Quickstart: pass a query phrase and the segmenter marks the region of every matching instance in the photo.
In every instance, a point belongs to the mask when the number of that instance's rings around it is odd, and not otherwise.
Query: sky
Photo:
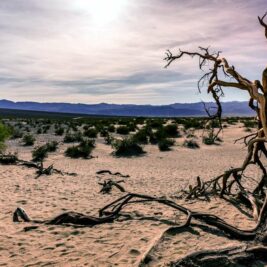
[[[262,28],[258,25],[257,16],[262,15],[267,11],[267,0],[74,0],[0,0],[0,99],[19,101],[88,103],[147,104],[159,105],[164,104],[206,101],[211,100],[203,87],[201,95],[197,89],[197,81],[203,73],[198,68],[198,59],[185,58],[176,62],[166,69],[163,59],[168,48],[176,55],[178,49],[194,51],[200,46],[207,47],[214,51],[221,50],[223,56],[243,75],[252,80],[259,79],[267,61],[267,47]],[[248,94],[237,89],[226,88],[223,101],[240,100],[248,100]]]

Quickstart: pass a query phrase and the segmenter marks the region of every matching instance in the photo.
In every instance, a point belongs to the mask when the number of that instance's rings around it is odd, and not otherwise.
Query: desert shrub
[[[34,145],[35,141],[36,140],[34,136],[30,134],[26,134],[25,136],[24,134],[22,141],[24,146],[30,146]]]
[[[141,117],[137,117],[139,118],[135,118],[135,123],[141,125],[143,125],[145,122],[145,118]]]
[[[60,136],[62,136],[64,133],[64,128],[62,127],[58,127],[60,128],[55,129],[55,135]]]
[[[81,142],[82,140],[82,136],[81,132],[76,132],[78,133],[72,133],[74,134],[68,133],[66,134],[63,141],[65,142],[63,143],[65,143]]]
[[[154,145],[158,143],[158,140],[155,134],[153,132],[149,134],[149,142]]]
[[[58,142],[54,141],[53,141],[45,144],[46,145],[36,147],[32,152],[32,160],[35,161],[43,161],[47,156],[49,151],[50,152],[55,152],[57,150],[58,146]]]
[[[151,127],[152,128],[159,128],[163,126],[163,121],[159,119],[155,119],[153,120],[149,120],[147,123],[147,125]]]
[[[13,128],[12,131],[11,139],[16,139],[24,137],[23,136],[23,134],[20,130],[16,129]]]
[[[110,145],[111,145],[114,140],[114,138],[109,134],[108,133],[106,137],[105,135],[104,142],[105,140],[105,144]]]
[[[128,127],[126,126],[119,126],[116,130],[117,133],[122,135],[126,135],[129,134],[130,131]]]
[[[115,132],[115,126],[113,125],[109,125],[108,128],[108,132],[112,132],[111,133]]]
[[[215,144],[215,140],[213,136],[203,136],[202,141],[203,143],[207,145],[211,145]]]
[[[167,138],[166,133],[167,132],[165,132],[163,127],[159,128],[154,134],[154,135],[157,141],[159,141],[163,139],[166,139]]]
[[[184,141],[183,146],[186,147],[193,149],[198,148],[200,147],[198,143],[193,139],[188,139]]]
[[[47,142],[46,147],[48,152],[55,152],[57,150],[58,146],[58,142],[57,141],[53,141],[48,143]]]
[[[101,137],[107,137],[109,134],[108,130],[106,128],[102,128],[99,132]]]
[[[165,132],[165,136],[168,137],[177,137],[178,135],[178,125],[176,124],[169,124],[163,127],[163,131]]]
[[[32,151],[32,160],[36,162],[40,162],[44,160],[47,157],[48,153],[46,145],[41,146],[37,147]]]
[[[249,128],[253,128],[257,127],[257,122],[253,120],[245,120],[243,121],[244,127]]]
[[[238,118],[237,118],[231,117],[233,118],[226,118],[226,122],[231,125],[234,125],[238,123]]]
[[[175,141],[171,139],[166,138],[164,139],[159,140],[158,145],[159,150],[162,151],[169,151],[171,146],[173,146],[175,142]]]
[[[1,152],[1,147],[4,147],[4,144],[5,140],[9,138],[11,134],[11,128],[8,128],[10,127],[3,125],[5,124],[0,123],[0,150]]]
[[[114,154],[117,156],[136,156],[145,153],[143,150],[143,149],[132,137],[128,137],[121,140],[117,139],[112,142],[112,146],[114,149]]]
[[[72,146],[66,149],[65,154],[67,157],[76,158],[85,158],[85,159],[89,157],[90,156],[92,151],[95,146],[94,140],[83,140],[80,144],[76,146]]]
[[[42,129],[43,133],[43,134],[48,133],[46,132],[50,129],[50,125],[45,125],[45,127],[44,125]]]
[[[96,138],[98,133],[96,129],[94,128],[90,128],[84,131],[84,135],[89,138]]]
[[[181,123],[184,127],[186,129],[193,128],[198,129],[202,129],[203,127],[203,120],[202,120],[198,118],[186,118],[181,121]]]
[[[133,140],[140,144],[147,144],[148,142],[148,132],[146,128],[143,128],[141,129],[132,136]]]
[[[136,124],[132,123],[129,123],[128,126],[127,126],[130,132],[134,132],[135,131],[137,127],[136,128]]]

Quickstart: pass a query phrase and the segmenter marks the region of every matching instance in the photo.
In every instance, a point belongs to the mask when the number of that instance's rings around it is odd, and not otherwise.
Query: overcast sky
[[[70,0],[0,0],[0,47],[1,51],[0,68],[0,98],[21,101],[90,103],[106,102],[111,103],[164,104],[179,102],[196,102],[209,99],[204,92],[200,95],[195,87],[200,74],[197,59],[185,58],[165,69],[163,60],[166,49],[171,49],[174,53],[179,49],[196,50],[199,45],[216,50],[221,50],[223,54],[236,69],[252,80],[261,79],[261,71],[265,68],[267,60],[267,47],[262,28],[258,24],[257,15],[263,15],[267,9],[267,0]],[[247,100],[247,94],[234,89],[226,89],[224,101],[235,100]]]

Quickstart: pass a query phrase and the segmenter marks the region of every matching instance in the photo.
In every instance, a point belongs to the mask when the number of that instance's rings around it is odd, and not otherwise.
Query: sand
[[[34,170],[19,166],[0,166],[1,173],[0,178],[0,266],[138,266],[143,256],[166,229],[171,226],[168,222],[183,220],[173,210],[154,204],[137,204],[126,209],[135,218],[131,220],[118,220],[111,224],[99,225],[91,228],[84,227],[40,225],[37,229],[25,232],[23,227],[31,225],[27,223],[12,223],[12,214],[16,207],[21,206],[35,219],[47,219],[66,211],[75,211],[97,216],[98,209],[111,201],[125,194],[115,189],[109,194],[99,194],[100,187],[97,183],[111,177],[107,175],[97,175],[96,172],[103,169],[130,175],[123,184],[126,190],[130,192],[159,196],[172,197],[179,190],[195,180],[198,175],[205,179],[212,178],[232,166],[236,167],[241,164],[246,154],[246,149],[243,144],[233,144],[234,139],[247,134],[239,124],[224,129],[223,136],[224,142],[219,146],[209,146],[201,144],[201,149],[189,149],[177,145],[169,152],[160,152],[156,146],[148,145],[143,148],[148,152],[143,156],[135,158],[116,158],[111,155],[112,147],[103,144],[103,140],[98,140],[96,148],[92,154],[97,157],[89,160],[66,158],[63,153],[67,145],[61,145],[59,151],[49,155],[44,165],[53,163],[56,168],[70,172],[77,172],[78,176],[74,177],[55,174],[34,179]],[[185,230],[175,235],[166,235],[156,247],[150,252],[151,260],[146,266],[164,266],[171,261],[176,260],[194,251],[212,248],[221,248],[235,245],[239,242],[229,239],[216,230],[213,234],[205,232],[202,226]],[[232,206],[217,198],[209,202],[187,202],[173,198],[178,204],[183,204],[193,210],[210,212],[220,216],[228,222],[245,229],[255,226],[253,219],[247,217]],[[9,141],[9,150],[18,151],[19,157],[27,160],[31,158],[31,148],[22,147],[17,141]],[[38,141],[39,145],[49,139],[54,140],[59,137],[45,135],[38,135]],[[247,173],[257,178],[257,170],[251,169]],[[177,144],[181,143],[181,139],[177,139]]]

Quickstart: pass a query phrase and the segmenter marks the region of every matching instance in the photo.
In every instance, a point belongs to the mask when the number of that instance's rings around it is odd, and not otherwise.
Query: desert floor
[[[67,145],[61,145],[59,151],[51,154],[45,162],[46,165],[53,163],[56,168],[70,172],[77,172],[78,176],[74,177],[55,174],[34,179],[35,175],[35,170],[19,166],[0,166],[1,171],[0,180],[0,266],[139,266],[140,262],[144,255],[167,228],[171,226],[171,222],[181,223],[183,218],[172,210],[156,204],[137,204],[129,207],[125,210],[134,216],[132,220],[120,219],[112,223],[89,227],[40,225],[37,229],[25,232],[23,228],[32,224],[26,223],[12,223],[12,214],[16,207],[21,206],[35,219],[47,219],[66,211],[75,211],[96,216],[99,208],[124,194],[115,189],[109,194],[100,194],[98,182],[111,177],[107,175],[96,175],[97,171],[105,169],[130,175],[123,185],[128,192],[132,192],[156,196],[165,196],[196,211],[203,211],[219,215],[228,222],[241,228],[249,228],[255,225],[254,221],[243,214],[237,209],[219,198],[213,198],[211,202],[197,201],[186,202],[182,200],[173,198],[176,192],[194,182],[197,175],[205,179],[211,178],[231,167],[240,166],[246,154],[246,149],[242,143],[234,144],[234,139],[247,134],[239,124],[225,129],[222,137],[224,141],[220,146],[209,146],[201,144],[200,149],[191,149],[179,146],[179,139],[172,151],[160,152],[156,146],[148,145],[143,148],[147,152],[144,156],[135,158],[116,158],[111,155],[112,148],[104,144],[102,139],[98,139],[93,155],[98,157],[88,160],[66,158],[63,153]],[[174,235],[168,235],[164,237],[155,249],[150,252],[151,260],[146,266],[163,266],[192,252],[204,249],[221,248],[236,245],[237,241],[229,239],[220,232],[206,232],[204,227],[200,225],[193,228],[189,228]],[[19,158],[30,160],[32,148],[25,148],[16,141],[8,141],[10,151],[18,151]],[[55,140],[55,136],[40,135],[38,140],[40,144],[50,139]],[[258,171],[252,168],[247,174],[258,179]]]

